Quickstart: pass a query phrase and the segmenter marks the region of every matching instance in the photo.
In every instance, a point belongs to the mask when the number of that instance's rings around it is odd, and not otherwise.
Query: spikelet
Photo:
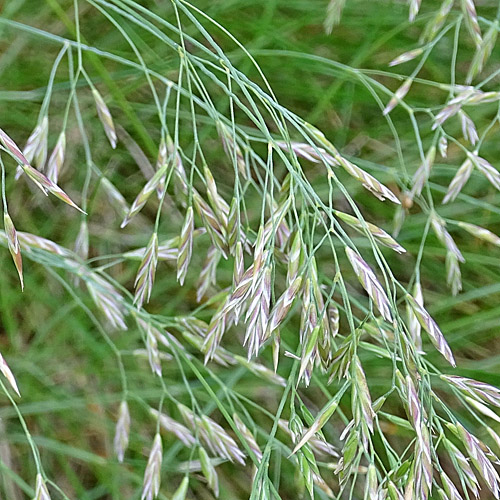
[[[130,416],[127,402],[124,400],[120,403],[118,419],[116,426],[114,440],[114,450],[118,460],[120,463],[123,462],[125,452],[128,447],[129,440],[130,424]]]
[[[7,363],[1,354],[0,355],[0,372],[2,373],[18,396],[21,396],[18,387],[16,380],[14,376]]]
[[[154,417],[158,419],[161,427],[167,432],[174,434],[186,447],[191,448],[195,444],[196,440],[195,438],[189,429],[183,425],[164,414],[159,413],[158,411],[151,408],[150,412]]]
[[[478,498],[479,496],[479,484],[477,479],[467,459],[463,454],[452,442],[445,438],[444,443],[449,455],[457,462],[458,467],[455,466],[457,471],[464,480],[464,481],[475,497]]]
[[[75,253],[84,261],[88,259],[89,249],[89,238],[88,227],[86,219],[82,219],[77,237],[75,241]]]
[[[471,154],[470,157],[475,166],[487,179],[497,190],[500,190],[500,172],[494,167],[486,160],[484,158],[480,157],[475,154]]]
[[[151,195],[160,184],[169,167],[169,164],[166,164],[158,170],[145,185],[139,193],[134,201],[131,206],[127,214],[123,220],[120,227],[123,228],[129,223],[130,219],[136,215],[144,206],[148,200]]]
[[[162,137],[159,147],[156,165],[156,171],[160,170],[167,162],[167,157],[168,153],[167,146],[165,139]],[[166,174],[160,181],[157,188],[156,188],[158,200],[162,198],[165,190]]]
[[[479,400],[485,401],[487,403],[500,408],[500,390],[486,383],[459,376],[447,375],[441,375],[440,378],[453,385],[467,394]]]
[[[410,305],[407,302],[407,308],[408,327],[412,341],[416,350],[419,351],[422,349],[421,331],[421,326]],[[415,301],[418,305],[423,307],[423,297],[422,288],[419,282],[416,282],[414,286],[413,293],[413,297]]]
[[[218,193],[217,187],[213,176],[210,170],[205,166],[204,169],[204,176],[207,186],[207,192],[208,198],[218,218],[221,222],[223,226],[227,228],[228,224],[228,217],[230,208],[226,202]]]
[[[436,214],[434,213],[431,218],[431,225],[437,237],[449,253],[454,254],[458,261],[464,263],[465,260],[453,239],[449,233],[445,228],[446,224],[444,220]]]
[[[158,259],[158,237],[156,232],[154,232],[150,239],[143,257],[143,259],[137,273],[134,285],[136,290],[135,289],[134,303],[139,308],[141,308],[144,301],[147,302],[149,301],[154,282]]]
[[[439,138],[438,146],[439,152],[442,158],[446,158],[447,156],[448,143],[446,138],[445,136],[441,136],[440,140]]]
[[[352,396],[353,414],[355,425],[362,428],[366,425],[373,434],[373,421],[374,415],[371,398],[365,374],[358,356],[354,356],[351,366],[353,370],[351,378],[353,391]]]
[[[219,494],[219,490],[218,477],[215,468],[206,451],[204,448],[200,447],[198,451],[202,472],[204,476],[207,481],[209,487],[213,492],[216,498],[217,498]]]
[[[327,35],[331,34],[334,26],[339,24],[346,0],[330,0],[327,7],[326,16],[324,23],[324,28]]]
[[[36,479],[35,496],[33,500],[51,500],[45,481],[40,473],[38,473],[36,477]]]
[[[409,304],[422,327],[428,334],[430,339],[436,348],[452,366],[456,366],[456,364],[452,353],[441,331],[436,323],[423,306],[417,303],[415,299],[409,295],[406,295],[406,300]]]
[[[475,125],[471,118],[461,109],[458,113],[461,121],[462,132],[464,139],[471,143],[473,145],[475,145],[479,139]]]
[[[365,233],[365,227],[376,239],[378,241],[385,246],[388,247],[401,254],[407,251],[400,245],[386,232],[374,224],[367,222],[362,223],[359,219],[346,213],[334,210],[334,214],[346,223],[361,233]]]
[[[162,442],[160,434],[156,434],[149,457],[144,476],[142,493],[141,496],[141,500],[152,500],[158,496],[160,485],[161,477],[162,453],[163,455]]]
[[[477,49],[472,60],[466,79],[466,83],[470,84],[476,75],[478,75],[482,71],[485,64],[489,58],[496,43],[498,31],[499,22],[497,18],[491,25],[484,37],[480,45]]]
[[[421,1],[422,0],[409,0],[409,21],[412,22],[414,21],[420,9]]]
[[[185,476],[171,498],[171,500],[185,500],[187,494],[189,483],[189,477]]]
[[[239,205],[237,199],[234,197],[231,202],[227,218],[227,244],[229,248],[231,255],[235,255],[236,246],[238,238],[238,233],[241,232],[240,223]]]
[[[23,154],[15,142],[0,128],[0,141],[2,144],[10,153],[21,165],[25,164],[29,164],[29,162]]]
[[[216,125],[224,150],[226,154],[231,160],[236,162],[237,169],[243,178],[247,178],[246,164],[245,159],[242,152],[240,147],[233,132],[229,130],[227,126],[220,121],[218,121]]]
[[[209,287],[216,284],[216,272],[217,268],[221,255],[219,251],[212,245],[208,250],[206,258],[200,273],[200,276],[197,283],[197,302],[200,302],[205,295]]]
[[[20,279],[21,289],[24,290],[23,272],[22,259],[20,247],[17,232],[11,219],[8,213],[6,211],[4,214],[4,227],[5,233],[7,238],[8,246],[10,252]]]
[[[294,301],[298,294],[302,283],[302,277],[298,276],[294,280],[283,293],[276,302],[276,303],[270,315],[268,326],[268,332],[267,336],[269,336],[276,331],[289,312],[292,306]]]
[[[394,59],[389,63],[389,66],[395,66],[403,63],[408,62],[414,59],[423,53],[423,48],[418,48],[406,52],[400,55]]]
[[[385,186],[372,176],[348,160],[339,155],[337,159],[341,166],[353,177],[363,184],[363,186],[375,196],[383,202],[386,198],[396,204],[400,204],[400,202],[394,194]]]
[[[32,163],[37,166],[39,170],[43,170],[44,168],[47,155],[48,122],[48,117],[46,115],[41,118],[29,138],[23,152],[28,164]]]
[[[384,116],[391,112],[396,106],[400,101],[402,101],[410,89],[413,82],[413,78],[408,78],[396,91],[383,111]]]
[[[211,208],[201,197],[197,192],[193,192],[193,202],[195,207],[203,222],[203,225],[210,236],[213,243],[221,252],[222,256],[226,259],[228,254],[226,232],[223,225],[220,222]]]
[[[436,14],[432,20],[426,24],[423,34],[421,38],[421,43],[426,43],[434,39],[439,32],[443,26],[454,3],[454,0],[444,0]]]
[[[109,201],[114,208],[122,219],[126,216],[130,209],[125,199],[118,189],[112,184],[110,180],[105,177],[101,177],[101,185],[104,190]]]
[[[457,256],[451,252],[447,252],[446,257],[447,284],[450,289],[453,296],[456,296],[462,289],[461,273]]]
[[[451,182],[442,203],[445,204],[449,202],[454,200],[458,195],[470,177],[474,166],[470,158],[467,158],[458,170]]]
[[[85,214],[85,212],[76,205],[69,197],[58,185],[54,183],[49,179],[42,173],[32,167],[28,164],[24,164],[22,168],[29,178],[41,189],[44,194],[48,195],[49,192],[64,202],[76,209]]]
[[[500,237],[488,230],[482,227],[472,224],[459,221],[458,224],[459,226],[470,234],[481,240],[485,241],[492,244],[496,246],[500,246]]]
[[[413,198],[420,195],[424,186],[426,182],[429,178],[430,174],[435,158],[436,148],[433,144],[429,150],[424,160],[415,173],[413,177],[413,185],[411,191],[411,197]]]
[[[461,4],[464,16],[466,26],[477,48],[480,49],[482,42],[482,37],[481,30],[479,26],[478,18],[477,13],[475,7],[474,0],[461,0]]]
[[[185,220],[181,231],[178,250],[177,267],[177,279],[182,287],[188,268],[191,259],[193,239],[194,223],[192,205],[187,210]]]
[[[66,138],[64,130],[59,136],[59,137],[51,155],[49,158],[47,168],[47,176],[53,183],[57,184],[59,175],[60,172],[64,163],[66,144]]]
[[[89,276],[83,276],[90,294],[97,307],[104,313],[112,328],[116,329],[127,330],[125,319],[126,309],[124,304],[124,300],[120,293],[109,283],[100,276],[94,273]]]
[[[241,434],[246,443],[255,455],[257,459],[257,462],[260,462],[262,458],[262,452],[255,439],[255,438],[251,432],[243,422],[240,418],[237,413],[233,413],[233,419],[236,427]]]
[[[112,116],[108,108],[99,92],[95,88],[91,90],[95,103],[98,115],[107,137],[113,149],[116,149],[117,137],[113,121]]]
[[[384,319],[391,323],[393,319],[388,298],[382,286],[379,282],[374,273],[365,261],[358,256],[355,252],[348,247],[345,247],[345,251],[354,271],[363,287],[366,291],[374,303]]]

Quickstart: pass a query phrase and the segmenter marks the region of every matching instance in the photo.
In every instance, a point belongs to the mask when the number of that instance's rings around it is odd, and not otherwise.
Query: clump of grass
[[[442,373],[466,362],[466,350],[436,318],[435,311],[450,324],[464,322],[465,312],[452,308],[494,291],[473,292],[483,282],[466,267],[471,259],[480,275],[485,266],[467,235],[474,235],[489,252],[500,241],[495,232],[476,223],[483,210],[496,214],[500,175],[491,162],[500,95],[493,87],[499,71],[489,69],[498,30],[498,14],[478,15],[473,0],[441,2],[434,13],[430,2],[409,1],[409,22],[416,22],[417,42],[384,55],[388,67],[414,67],[405,74],[370,68],[300,52],[274,51],[273,56],[296,57],[303,73],[309,58],[339,82],[325,93],[332,99],[345,82],[361,103],[370,97],[372,119],[386,128],[365,156],[357,138],[346,143],[326,124],[302,117],[278,98],[257,61],[271,54],[248,48],[218,22],[214,7],[203,8],[182,0],[169,1],[164,13],[129,0],[75,2],[67,9],[48,1],[69,32],[63,36],[4,17],[0,29],[58,47],[34,127],[3,123],[0,133],[4,227],[0,242],[10,250],[18,276],[28,292],[35,262],[63,300],[54,306],[57,315],[68,305],[78,313],[86,358],[94,358],[92,371],[68,364],[69,387],[96,384],[90,411],[107,413],[107,421],[96,426],[98,449],[88,452],[89,443],[54,432],[55,443],[44,438],[45,424],[29,417],[36,399],[21,378],[22,363],[12,371],[1,356],[0,370],[14,391],[28,400],[21,404],[0,381],[13,411],[31,454],[28,465],[13,464],[4,488],[43,498],[191,498],[210,494],[222,498],[463,498],[487,490],[499,498],[498,459],[489,442],[498,447],[498,391],[493,385],[453,372]],[[61,204],[10,210],[23,178],[76,210],[62,212]],[[331,0],[323,27],[331,34],[353,15],[349,2]],[[49,231],[17,231],[13,221],[43,220],[47,213],[58,223]],[[95,16],[114,40],[85,41]],[[57,452],[82,463],[93,480],[79,479],[73,463],[57,467]],[[433,57],[450,64],[451,74],[444,84],[432,70]],[[358,100],[353,96],[343,117],[347,136],[355,126],[349,121]],[[57,242],[57,224],[64,223],[79,230]],[[57,396],[59,375],[40,378]],[[476,314],[490,318],[493,305],[487,303]],[[463,52],[470,57],[470,64],[457,64]],[[422,329],[441,358],[434,356]],[[3,453],[17,449],[14,439]],[[31,265],[23,271],[22,254]],[[325,12],[317,10],[318,26]]]

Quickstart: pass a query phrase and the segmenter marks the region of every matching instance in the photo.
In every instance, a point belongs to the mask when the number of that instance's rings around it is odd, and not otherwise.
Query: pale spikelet
[[[89,249],[89,236],[88,227],[86,219],[83,219],[80,224],[80,228],[75,241],[75,253],[84,261],[88,259]]]
[[[160,377],[162,376],[161,356],[158,347],[157,338],[154,333],[150,325],[148,325],[146,332],[146,347],[148,355],[149,364],[153,373]]]
[[[423,48],[418,48],[406,52],[400,55],[394,59],[389,63],[389,66],[395,66],[403,63],[408,62],[414,59],[423,53]]]
[[[218,347],[219,346],[226,329],[226,315],[220,308],[213,316],[208,328],[203,345],[203,352],[205,352],[205,356],[204,363],[206,364],[213,358]]]
[[[446,222],[436,214],[433,214],[431,218],[431,225],[437,237],[446,249],[456,257],[458,261],[464,263],[465,260],[453,239],[449,233],[445,228]]]
[[[76,209],[85,214],[85,212],[76,205],[69,197],[59,186],[54,183],[43,174],[29,165],[25,164],[22,168],[29,178],[47,195],[49,192],[64,202]]]
[[[141,500],[152,500],[158,496],[161,478],[161,468],[163,455],[162,442],[160,434],[156,434],[149,457],[144,476],[142,493],[141,496]]]
[[[250,361],[241,356],[234,354],[233,357],[234,360],[241,365],[246,367],[250,371],[259,377],[264,379],[274,384],[284,387],[286,386],[286,380],[282,377],[277,374],[272,370],[261,364],[254,361]]]
[[[378,483],[376,466],[372,463],[370,463],[367,470],[365,482],[364,500],[373,500],[377,498],[378,494]]]
[[[197,298],[197,302],[200,302],[205,295],[209,287],[216,284],[216,274],[217,266],[219,262],[221,256],[220,251],[213,246],[212,245],[209,249],[198,279],[197,284],[197,288],[196,292]]]
[[[244,463],[244,455],[241,451],[232,437],[218,424],[207,416],[200,417],[196,415],[188,408],[182,404],[178,404],[179,410],[186,423],[201,439],[212,453],[226,459],[230,460],[231,462],[235,461],[243,465]]]
[[[433,344],[436,348],[452,366],[456,366],[456,364],[452,353],[441,331],[436,323],[423,306],[417,303],[415,299],[409,295],[406,295],[406,299],[423,329],[427,332]]]
[[[408,0],[409,6],[409,21],[412,22],[414,21],[420,9],[421,1],[422,0]]]
[[[182,287],[188,268],[191,259],[193,239],[194,224],[193,213],[193,209],[190,205],[187,210],[185,220],[181,231],[178,250],[177,267],[177,279]]]
[[[288,286],[297,278],[299,268],[301,264],[302,250],[302,239],[299,231],[297,231],[293,238],[288,257],[287,276],[286,280]]]
[[[204,476],[207,481],[209,487],[213,492],[216,498],[217,498],[219,494],[219,490],[218,477],[215,468],[206,451],[204,448],[200,447],[198,451],[201,467],[202,472]]]
[[[483,478],[490,491],[492,492],[495,498],[499,499],[499,485],[500,479],[495,469],[486,455],[482,448],[482,443],[473,435],[466,430],[461,424],[457,423],[455,427],[457,436],[461,439],[472,462]]]
[[[45,481],[40,473],[38,473],[36,477],[36,479],[35,496],[33,500],[51,500]]]
[[[224,150],[226,154],[234,163],[235,160],[238,171],[246,180],[247,176],[246,162],[240,147],[237,142],[235,134],[224,124],[219,120],[216,125]]]
[[[143,259],[137,273],[134,285],[135,289],[134,304],[137,304],[138,309],[142,307],[143,302],[149,302],[150,297],[154,282],[158,259],[158,237],[156,232],[154,232],[150,239],[143,257]]]
[[[444,380],[477,399],[482,400],[492,405],[500,408],[500,390],[486,383],[463,377],[450,375],[441,375],[440,378]]]
[[[165,140],[162,136],[159,147],[156,165],[156,171],[160,170],[163,166],[167,164],[167,153],[168,155],[167,145]],[[156,189],[158,199],[162,199],[165,189],[166,175],[164,175],[160,181]]]
[[[300,439],[295,446],[292,452],[293,455],[308,442],[316,433],[320,431],[330,418],[336,410],[338,406],[338,402],[337,399],[333,399],[327,403],[318,414],[314,421],[306,432],[302,435]]]
[[[48,118],[45,114],[40,120],[30,136],[24,149],[23,152],[28,164],[34,163],[40,170],[44,169],[47,153],[48,123]]]
[[[14,376],[7,363],[1,354],[0,355],[0,372],[2,373],[18,396],[21,396],[18,387],[16,380]]]
[[[456,460],[457,464],[455,467],[457,471],[464,480],[467,486],[471,491],[476,498],[480,497],[479,496],[479,484],[477,479],[467,459],[459,449],[452,443],[447,439],[445,439],[445,445],[449,454],[452,459]]]
[[[145,185],[139,193],[134,201],[131,206],[127,214],[123,220],[120,227],[123,228],[127,225],[131,218],[135,216],[144,206],[151,195],[160,184],[169,167],[169,164],[166,164],[157,171]]]
[[[471,118],[461,109],[458,114],[461,120],[462,132],[464,139],[473,145],[475,145],[479,139],[475,125]]]
[[[358,256],[355,252],[348,247],[345,247],[345,251],[354,271],[363,287],[366,291],[374,303],[384,319],[392,323],[393,317],[392,319],[391,309],[388,298],[382,286],[379,282],[374,273],[365,261]]]
[[[500,172],[487,161],[483,158],[476,155],[478,154],[471,154],[470,157],[475,166],[488,180],[497,190],[500,190]]]
[[[411,191],[411,197],[419,196],[420,195],[425,184],[429,178],[432,167],[434,163],[436,151],[436,147],[433,145],[429,150],[424,160],[415,173],[413,177],[413,185]]]
[[[276,303],[271,313],[268,326],[268,336],[274,332],[280,325],[288,313],[300,289],[302,282],[302,277],[298,276],[294,280],[283,293],[276,302]]]
[[[407,251],[400,245],[386,232],[377,226],[366,221],[362,222],[357,218],[346,213],[334,210],[335,215],[352,227],[362,233],[365,233],[365,228],[382,244],[401,254]]]
[[[497,18],[491,25],[484,37],[480,45],[477,49],[472,60],[466,79],[466,83],[470,84],[476,75],[478,75],[482,71],[485,64],[489,58],[496,43],[498,31],[499,22]]]
[[[260,274],[260,278],[255,286],[255,290],[251,297],[245,320],[247,324],[244,342],[248,349],[248,359],[255,355],[257,356],[261,346],[266,338],[265,335],[268,330],[269,312],[271,293],[271,274],[272,270],[271,266],[266,266]]]
[[[424,43],[428,42],[434,39],[438,32],[441,30],[454,3],[454,0],[444,0],[435,16],[431,21],[426,24],[424,32],[420,40]]]
[[[117,137],[113,121],[112,116],[108,108],[99,92],[95,88],[91,90],[96,106],[98,116],[104,129],[106,135],[113,149],[116,149]]]
[[[442,158],[446,158],[447,156],[448,142],[445,136],[441,136],[440,140],[439,138],[438,146],[439,152]]]
[[[340,320],[340,316],[338,308],[335,304],[331,303],[328,309],[328,315],[331,335],[334,337],[338,334],[339,330]]]
[[[474,0],[461,0],[461,4],[464,15],[465,23],[468,30],[478,50],[481,46],[482,42],[481,28],[480,30],[478,19],[474,2]]]
[[[447,252],[446,257],[447,284],[451,291],[453,296],[456,296],[462,289],[461,273],[457,256],[451,252]]]
[[[123,297],[112,285],[93,272],[90,276],[83,276],[90,294],[95,304],[104,314],[112,327],[115,329],[127,330],[125,319],[126,310]]]
[[[196,440],[190,430],[183,425],[164,414],[160,414],[157,410],[151,408],[150,412],[154,417],[158,419],[161,427],[167,432],[174,434],[186,447],[190,448],[195,444]]]
[[[57,184],[59,175],[60,172],[64,163],[66,144],[66,138],[64,130],[60,135],[50,157],[49,158],[47,168],[47,176],[53,183]]]
[[[48,252],[65,257],[69,257],[74,256],[71,251],[66,248],[59,245],[52,241],[47,239],[30,233],[22,232],[17,232],[18,238],[23,248],[27,249],[34,248],[41,249]]]
[[[443,499],[446,498],[449,500],[462,500],[462,497],[454,484],[448,476],[443,472],[441,472],[440,475],[443,488],[446,494],[446,497],[442,497]]]
[[[125,452],[128,448],[130,427],[130,416],[127,402],[124,400],[120,403],[118,419],[115,430],[114,442],[114,450],[119,462],[123,462]]]
[[[236,413],[233,413],[233,419],[236,427],[241,434],[246,443],[255,455],[257,459],[257,462],[260,462],[262,458],[262,452],[255,439],[255,438],[251,432]]]
[[[339,24],[346,0],[330,0],[327,7],[326,16],[324,23],[324,28],[327,35],[331,34],[334,26]]]
[[[331,166],[338,166],[339,162],[323,148],[312,146],[310,144],[295,142],[288,143],[283,141],[277,141],[276,145],[282,149],[288,151],[292,151],[296,155],[314,163],[324,163]]]
[[[396,91],[383,111],[384,116],[391,112],[396,106],[400,101],[402,101],[410,89],[413,82],[413,78],[408,78]]]
[[[451,182],[442,203],[445,204],[449,202],[454,200],[458,195],[470,177],[474,166],[470,158],[467,158],[458,170]]]
[[[407,303],[406,310],[407,308],[408,327],[412,341],[417,351],[420,351],[422,348],[421,331],[421,327],[420,323],[415,315],[411,306]],[[416,282],[413,289],[413,297],[416,302],[419,306],[423,307],[423,299],[422,288],[419,282]]]
[[[492,244],[496,246],[500,246],[500,237],[488,230],[482,227],[472,224],[464,222],[458,222],[459,227],[460,227],[466,231],[470,234],[481,240],[485,241]]]
[[[230,208],[226,201],[218,194],[217,186],[211,172],[205,165],[204,170],[204,176],[207,187],[207,194],[210,202],[218,218],[221,222],[224,227],[227,227],[228,223],[228,217]]]
[[[29,162],[25,157],[15,142],[0,128],[0,141],[5,148],[12,154],[21,165],[25,164],[29,164]]]
[[[20,247],[17,232],[12,221],[12,220],[7,212],[4,212],[4,228],[8,243],[8,247],[15,265],[16,269],[18,273],[22,290],[24,289],[23,272],[22,259]]]
[[[124,197],[114,185],[105,177],[101,177],[101,185],[104,190],[109,201],[111,203],[122,219],[126,216],[130,209]]]
[[[222,226],[216,215],[205,201],[201,197],[197,192],[193,192],[193,202],[195,207],[203,222],[203,225],[210,236],[213,243],[221,252],[224,258],[226,259],[228,254],[228,250],[226,242],[226,232],[223,225]]]
[[[338,155],[337,159],[342,167],[352,176],[360,182],[368,190],[375,196],[383,202],[386,198],[395,203],[400,205],[400,202],[394,194],[385,186],[372,176],[346,159]]]
[[[239,205],[237,199],[233,198],[231,202],[227,218],[227,243],[231,254],[234,255],[236,247],[238,236],[239,231],[241,231],[240,226],[240,222]]]
[[[171,498],[171,500],[185,500],[186,498],[187,493],[189,484],[189,477],[185,476]]]
[[[352,364],[353,372],[352,371],[353,394],[352,402],[353,406],[353,415],[357,426],[366,425],[371,432],[373,432],[373,421],[374,415],[371,398],[365,374],[358,356],[354,356]]]

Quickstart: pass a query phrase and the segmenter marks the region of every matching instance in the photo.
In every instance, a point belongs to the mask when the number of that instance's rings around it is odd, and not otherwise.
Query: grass
[[[467,232],[457,222],[467,222],[500,234],[497,176],[498,93],[488,103],[480,93],[462,107],[474,121],[480,140],[474,145],[463,136],[459,114],[432,128],[439,113],[462,89],[477,49],[471,3],[457,1],[441,28],[414,60],[392,67],[387,65],[402,53],[415,49],[442,2],[424,0],[415,22],[409,23],[407,3],[347,1],[339,24],[325,34],[327,2],[226,0],[219,2],[89,0],[30,2],[19,0],[0,9],[1,127],[22,149],[36,125],[49,112],[48,158],[64,129],[67,148],[57,176],[44,170],[86,214],[72,208],[52,183],[46,198],[26,174],[15,180],[16,162],[5,142],[1,148],[4,205],[17,229],[23,261],[24,293],[12,257],[19,259],[15,237],[2,235],[0,303],[2,332],[0,350],[17,380],[22,397],[18,398],[2,377],[0,487],[4,498],[159,499],[319,498],[455,498],[450,480],[465,498],[473,498],[477,483],[482,499],[497,497],[499,480],[494,468],[500,439],[497,390],[447,374],[500,386],[498,344],[499,250],[493,235]],[[493,48],[483,70],[472,81],[477,90],[497,92],[499,53]],[[453,202],[440,204],[468,151],[475,165],[469,180]],[[496,2],[478,3],[479,25],[484,41],[498,29]],[[382,112],[407,77],[413,80],[410,90],[385,117]],[[426,309],[407,298],[420,283]],[[401,255],[382,244],[395,245],[389,234],[407,251]],[[438,153],[441,137],[448,139],[446,159]],[[29,161],[41,169],[42,146]],[[432,169],[420,167],[436,148]],[[421,194],[415,187],[419,168],[423,178]]]

